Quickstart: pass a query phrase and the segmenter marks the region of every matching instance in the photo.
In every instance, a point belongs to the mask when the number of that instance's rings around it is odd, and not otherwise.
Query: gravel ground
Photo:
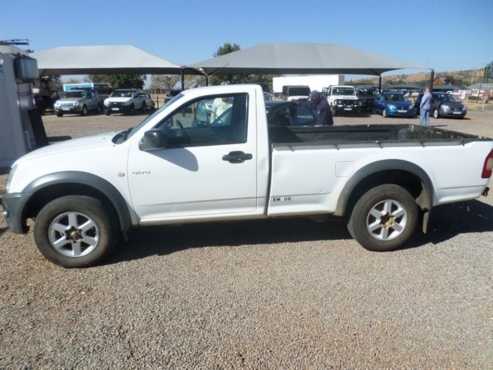
[[[410,248],[390,253],[370,253],[350,240],[341,219],[320,223],[301,219],[149,228],[136,231],[105,266],[79,270],[65,270],[49,263],[37,252],[31,236],[13,235],[0,223],[0,368],[196,368],[303,369],[354,368],[493,368],[493,199],[493,198],[437,208],[433,214],[431,232],[414,240]],[[81,136],[106,130],[122,129],[138,122],[142,117],[56,117],[44,116],[49,136]],[[432,122],[449,128],[493,137],[493,113],[472,112],[469,120],[441,120]],[[373,116],[369,118],[336,118],[336,124],[350,122],[381,123],[402,121]]]

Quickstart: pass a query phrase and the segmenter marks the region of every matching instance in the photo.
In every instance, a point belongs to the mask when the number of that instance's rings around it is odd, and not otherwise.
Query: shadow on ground
[[[321,223],[308,219],[290,219],[263,220],[222,223],[194,224],[179,226],[148,227],[133,231],[129,236],[129,241],[120,245],[118,249],[108,263],[114,263],[147,257],[153,255],[165,255],[190,248],[232,246],[264,244],[276,244],[289,242],[326,241],[342,240],[351,238],[346,229],[346,224],[343,218],[331,218],[326,222]],[[426,235],[420,234],[409,244],[408,248],[416,248],[430,243],[434,245],[448,240],[459,234],[493,231],[493,206],[477,201],[455,204],[438,207],[433,211],[429,231]]]

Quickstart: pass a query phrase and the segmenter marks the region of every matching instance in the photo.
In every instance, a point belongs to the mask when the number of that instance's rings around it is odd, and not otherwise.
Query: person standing
[[[429,124],[429,117],[431,108],[432,96],[431,92],[429,87],[426,87],[423,95],[420,102],[420,122],[421,126],[427,127]]]
[[[331,126],[334,124],[331,110],[325,97],[324,97],[317,91],[312,91],[310,97],[310,101],[315,117],[315,125],[327,125]]]

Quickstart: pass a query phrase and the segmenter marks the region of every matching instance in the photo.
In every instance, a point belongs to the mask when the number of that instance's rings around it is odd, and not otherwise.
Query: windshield
[[[346,87],[337,87],[332,89],[332,95],[354,95],[355,93],[355,92],[354,88]]]
[[[115,90],[112,94],[111,96],[114,97],[132,97],[132,96],[134,93],[134,91],[130,90]]]
[[[442,101],[446,102],[450,102],[455,103],[459,102],[459,101],[455,96],[447,94],[443,94],[445,95],[441,96]]]
[[[144,126],[151,120],[158,115],[169,106],[175,102],[183,97],[183,94],[178,94],[171,99],[165,104],[160,108],[153,113],[148,116],[136,126],[132,128],[126,130],[119,133],[113,138],[113,142],[117,143],[121,143],[125,141],[132,136]]]
[[[310,90],[308,87],[304,88],[305,87],[301,87],[297,88],[289,88],[288,91],[288,96],[309,96],[310,94]]]
[[[74,91],[70,92],[66,92],[64,95],[65,98],[80,98],[84,97],[86,93],[82,91]]]
[[[386,101],[397,102],[405,100],[403,95],[401,94],[385,94],[384,97]]]

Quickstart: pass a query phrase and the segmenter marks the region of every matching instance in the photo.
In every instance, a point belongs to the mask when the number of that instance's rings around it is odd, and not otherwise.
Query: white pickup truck
[[[78,139],[48,146],[25,155],[13,165],[2,201],[7,222],[13,232],[27,233],[27,219],[34,219],[34,237],[39,249],[49,260],[66,267],[78,267],[96,264],[134,227],[160,224],[218,221],[308,215],[335,215],[347,217],[349,231],[365,248],[376,251],[392,250],[404,245],[413,234],[420,220],[425,230],[431,208],[440,204],[474,199],[486,193],[493,166],[493,142],[489,139],[448,131],[411,125],[313,126],[277,126],[271,122],[265,107],[262,89],[256,85],[234,85],[193,89],[182,92],[134,128],[121,132]]]

